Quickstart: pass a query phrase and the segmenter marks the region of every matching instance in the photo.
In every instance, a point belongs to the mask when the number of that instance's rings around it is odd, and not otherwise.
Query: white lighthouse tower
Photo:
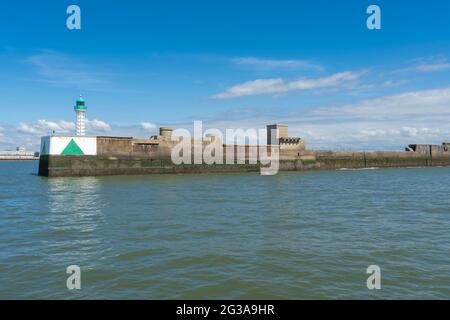
[[[76,102],[76,104],[74,107],[75,113],[76,111],[76,135],[79,136],[85,136],[85,114],[87,110],[87,107],[85,106],[85,102],[81,95],[80,95]]]

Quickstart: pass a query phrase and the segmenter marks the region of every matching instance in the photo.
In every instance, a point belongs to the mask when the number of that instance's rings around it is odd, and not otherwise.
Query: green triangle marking
[[[72,138],[71,141],[69,143],[62,152],[61,155],[84,155],[83,151],[81,149]]]

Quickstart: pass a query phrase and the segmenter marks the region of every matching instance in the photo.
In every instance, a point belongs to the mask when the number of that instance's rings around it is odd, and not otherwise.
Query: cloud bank
[[[140,125],[141,128],[146,131],[152,131],[156,130],[157,126],[156,124],[148,122],[142,122]]]
[[[293,81],[288,82],[281,78],[271,79],[259,79],[232,86],[223,92],[213,96],[214,99],[228,99],[246,96],[263,95],[273,95],[286,93],[290,91],[303,91],[308,90],[339,87],[356,81],[362,76],[363,72],[354,72],[348,71],[334,74],[330,76],[326,77],[311,79],[313,78],[303,78]]]

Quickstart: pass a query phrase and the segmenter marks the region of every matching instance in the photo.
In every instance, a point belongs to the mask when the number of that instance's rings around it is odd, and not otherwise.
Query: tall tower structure
[[[278,124],[274,124],[272,125],[267,125],[267,144],[270,145],[278,145],[279,143],[279,139],[285,138],[286,140],[288,137],[288,126],[286,125]],[[275,141],[272,140],[271,130],[275,130]]]
[[[78,99],[76,100],[76,104],[74,107],[74,109],[76,113],[76,135],[79,136],[84,136],[85,134],[85,114],[87,110],[87,108],[85,104],[85,102],[81,95],[80,95]]]

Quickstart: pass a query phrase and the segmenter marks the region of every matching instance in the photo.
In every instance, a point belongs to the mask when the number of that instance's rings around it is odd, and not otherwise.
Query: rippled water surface
[[[161,175],[128,177],[42,178],[37,176],[37,162],[0,162],[0,298],[51,299],[91,298],[160,299],[172,298],[213,299],[244,298],[320,299],[331,298],[450,298],[450,168],[394,169],[281,173],[276,176],[259,176],[255,174],[203,175]],[[66,288],[66,267],[73,264],[80,266],[82,274],[82,289],[70,291]],[[370,291],[366,288],[367,267],[373,264],[380,265],[382,276],[382,290]]]

